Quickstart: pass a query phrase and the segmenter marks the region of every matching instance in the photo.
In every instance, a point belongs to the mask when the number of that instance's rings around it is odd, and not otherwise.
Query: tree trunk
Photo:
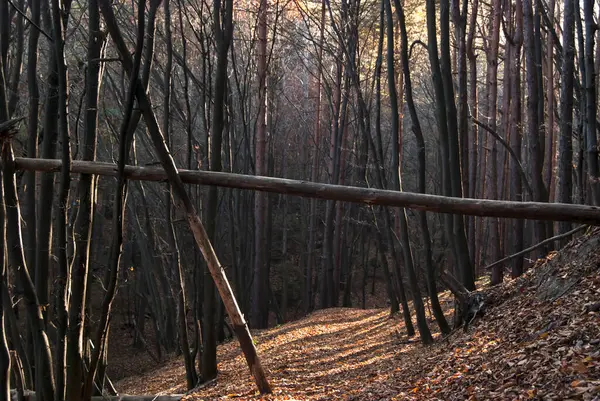
[[[266,259],[266,224],[267,196],[263,193],[256,193],[255,198],[255,252],[252,307],[252,325],[257,328],[268,328],[268,284],[269,280]],[[267,114],[267,0],[261,0],[258,13],[258,80],[259,84],[258,103],[258,114],[256,126],[255,175],[266,175],[267,160],[268,156],[266,152],[267,128],[266,120]]]
[[[487,117],[487,124],[493,131],[497,132],[497,107],[498,85],[498,55],[500,31],[500,23],[502,15],[501,4],[501,0],[494,0],[492,7],[492,14],[490,32],[488,39],[487,58],[487,103],[486,101],[487,109],[484,113]],[[491,154],[489,165],[491,170],[487,188],[488,192],[486,197],[490,199],[499,199],[498,182],[498,154],[497,141],[492,141]],[[499,223],[498,219],[489,219],[488,224],[489,235],[488,242],[490,253],[491,260],[498,260],[501,253]],[[499,284],[503,278],[502,265],[492,271],[491,284],[494,285]]]
[[[596,76],[594,61],[594,42],[596,31],[598,28],[594,19],[594,0],[584,0],[583,2],[586,40],[585,45],[585,69],[586,77],[585,81],[586,101],[586,111],[585,154],[588,170],[588,175],[587,179],[591,190],[591,196],[592,204],[600,207],[600,171],[598,159],[599,155],[596,127],[597,129],[596,96],[596,86],[595,82]]]
[[[534,201],[539,202],[543,202],[547,201],[547,193],[543,181],[542,173],[543,167],[543,155],[544,151],[541,138],[542,132],[540,127],[543,122],[539,120],[538,102],[540,102],[540,88],[537,74],[536,57],[536,33],[534,27],[534,17],[533,13],[532,0],[523,0],[523,12],[524,48],[526,71],[527,93],[527,105],[526,109],[527,115],[527,132],[529,155],[529,162],[533,192]],[[546,238],[546,228],[545,223],[537,220],[534,224],[533,243],[540,242]],[[545,255],[546,251],[542,248],[539,252],[539,256]]]
[[[318,68],[316,85],[317,87],[315,113],[314,149],[312,158],[311,181],[317,183],[319,175],[319,161],[321,130],[322,89],[321,81],[322,77],[322,68],[324,37],[325,13],[326,9],[324,0],[321,3],[321,16],[319,32],[319,43],[317,61]],[[316,200],[311,199],[309,217],[310,220],[309,227],[308,254],[306,263],[304,305],[305,313],[309,313],[314,307],[314,294],[312,294],[312,285],[314,268],[317,264],[315,260],[316,256],[315,248],[316,246],[317,221],[317,205]]]
[[[436,97],[436,110],[443,163],[443,181],[445,194],[456,197],[462,197],[462,191],[460,171],[460,164],[459,143],[457,127],[457,116],[452,79],[450,56],[449,11],[449,0],[441,0],[440,5],[440,53],[442,57],[438,58],[438,54],[435,4],[434,0],[427,0],[426,5],[428,40],[428,49]],[[469,256],[464,227],[464,219],[458,215],[450,218],[445,218],[446,233],[454,251],[461,281],[466,288],[472,291],[475,287],[473,271]]]
[[[29,31],[29,37],[27,53],[27,72],[28,94],[29,100],[27,113],[28,113],[27,153],[28,157],[34,158],[38,156],[38,136],[39,90],[37,76],[38,48],[38,41],[40,34],[36,28]],[[36,228],[36,174],[33,172],[28,172],[25,176],[24,207],[25,210],[24,217],[25,224],[31,228],[26,231],[25,241],[26,255],[28,266],[36,267],[36,252],[37,246],[35,226]],[[30,8],[32,24],[40,25],[40,1],[30,1]]]
[[[394,67],[394,50],[393,17],[391,6],[391,0],[384,0],[385,4],[387,19],[387,55],[388,85],[392,115],[392,131],[391,135],[392,153],[392,189],[398,191],[402,191],[399,157],[398,134],[399,121],[397,95],[396,91]],[[405,208],[397,211],[397,216],[399,224],[399,239],[403,256],[405,268],[408,276],[409,282],[417,319],[417,326],[420,334],[421,340],[424,344],[431,344],[433,340],[431,333],[427,324],[423,302],[415,269],[411,246],[409,238],[408,225]]]
[[[510,53],[513,60],[511,65],[510,108],[510,117],[509,121],[510,129],[510,141],[512,149],[515,151],[517,158],[521,159],[522,137],[522,123],[521,84],[521,52],[523,41],[523,16],[521,0],[517,0],[515,8],[515,25],[514,32],[510,46]],[[513,201],[524,201],[522,181],[522,177],[516,160],[510,159],[510,196]],[[512,221],[508,247],[509,253],[516,253],[522,251],[524,244],[524,222],[520,219]],[[513,259],[511,266],[511,275],[513,278],[521,275],[524,269],[524,261],[522,257]]]
[[[574,84],[575,65],[574,64],[575,50],[574,13],[575,1],[571,0],[564,0],[564,12],[563,47],[561,76],[560,105],[559,111],[560,115],[560,128],[558,148],[558,168],[556,201],[564,203],[572,203],[573,181],[573,118]],[[570,231],[572,227],[569,222],[562,222],[558,224],[560,234]],[[559,244],[563,246],[570,240],[567,238]]]
[[[471,115],[478,118],[478,100],[477,95],[478,91],[477,74],[477,56],[474,49],[474,43],[479,0],[473,0],[472,4],[471,15],[469,19],[469,31],[466,46],[466,51],[469,64],[469,107]],[[477,174],[478,148],[478,128],[476,124],[469,124],[468,147],[469,155],[468,159],[469,185],[469,191],[466,195],[471,198],[476,198],[477,194],[476,190]],[[469,241],[470,259],[477,270],[477,266],[476,255],[477,254],[476,245],[480,242],[476,240],[475,231],[475,218],[469,217],[467,220],[467,233]],[[463,169],[468,166],[463,165]]]
[[[389,210],[380,209],[380,219],[383,225],[383,228],[379,226],[377,216],[375,216],[375,223],[377,232],[379,251],[387,280],[389,284],[389,290],[391,305],[391,315],[399,309],[399,305],[402,305],[402,313],[408,337],[413,336],[415,333],[412,323],[411,315],[404,288],[399,261],[394,242],[392,220]],[[375,74],[376,118],[375,125],[375,143],[371,147],[374,157],[376,168],[376,177],[378,185],[382,188],[387,188],[387,180],[385,175],[383,166],[384,160],[383,145],[381,125],[381,84],[380,80],[383,55],[382,54],[383,50],[384,34],[386,15],[386,0],[382,0],[380,12],[380,27]],[[388,247],[392,253],[394,265],[390,270],[387,258],[385,245],[386,241]],[[384,238],[382,231],[386,233]],[[394,191],[396,194],[401,192]]]
[[[396,10],[401,31],[401,38],[402,42],[401,49],[402,64],[404,76],[406,99],[411,119],[412,129],[416,139],[418,151],[417,157],[418,163],[418,190],[422,193],[426,193],[426,152],[425,143],[412,92],[412,82],[410,73],[408,53],[408,40],[405,20],[403,8],[400,0],[395,0]],[[440,330],[444,334],[450,333],[450,328],[444,316],[443,311],[439,302],[435,276],[435,268],[433,264],[431,239],[427,221],[427,217],[425,211],[419,211],[418,215],[423,241],[426,270],[426,277],[428,293],[431,302],[433,313]]]
[[[106,350],[108,334],[109,334],[112,305],[116,292],[122,253],[125,216],[127,197],[127,181],[124,171],[129,158],[135,129],[129,129],[133,119],[136,88],[142,85],[139,79],[139,74],[144,43],[145,27],[145,0],[143,0],[138,4],[137,17],[137,40],[134,60],[130,69],[129,84],[124,112],[124,116],[119,129],[119,151],[114,204],[113,225],[113,236],[110,250],[109,265],[104,278],[103,286],[106,290],[101,305],[101,313],[94,338],[95,347],[92,354],[83,388],[82,400],[87,401],[91,399],[97,374],[100,370],[101,360]],[[102,2],[100,7],[106,5]],[[144,90],[141,86],[139,89]]]
[[[56,54],[58,79],[59,127],[62,155],[62,162],[60,178],[58,213],[57,220],[58,266],[56,281],[57,334],[56,371],[56,396],[58,400],[64,399],[66,388],[66,336],[68,328],[68,303],[70,282],[69,261],[67,253],[69,247],[68,240],[68,214],[70,187],[71,180],[70,169],[71,158],[69,116],[68,110],[69,92],[68,72],[65,51],[66,24],[63,25],[63,16],[64,10],[58,0],[52,0],[52,8],[54,43],[54,50]]]
[[[555,49],[554,42],[554,35],[548,32],[546,42],[546,66],[547,86],[546,90],[547,106],[547,114],[548,118],[545,157],[545,171],[544,180],[545,184],[548,189],[549,201],[553,201],[553,181],[553,177],[555,173],[555,92],[554,66],[555,60],[554,53]],[[550,0],[548,6],[548,18],[553,25],[555,21],[555,6],[556,0]]]
[[[83,380],[83,354],[84,332],[88,274],[89,269],[90,246],[96,200],[95,194],[97,178],[90,174],[81,174],[77,186],[77,197],[79,204],[74,230],[75,253],[71,267],[71,292],[69,308],[69,316],[66,357],[67,365],[66,387],[68,400],[79,400],[81,396],[81,384]],[[84,117],[84,133],[82,159],[91,161],[95,160],[96,154],[98,114],[97,110],[99,93],[103,73],[103,69],[98,60],[101,56],[105,41],[100,31],[100,18],[97,1],[89,0],[88,5],[89,22],[88,27],[88,62],[86,78],[86,111]]]
[[[166,197],[168,229],[167,235],[171,251],[171,263],[173,267],[176,285],[175,291],[177,295],[177,323],[179,335],[179,345],[184,358],[187,386],[188,390],[192,389],[196,384],[198,379],[189,344],[189,337],[187,325],[185,273],[181,261],[180,253],[172,217],[173,212],[172,207],[171,191],[170,187]],[[164,71],[164,83],[163,91],[164,95],[163,108],[163,130],[167,143],[171,146],[170,139],[170,135],[172,70],[173,49],[171,27],[171,21],[170,0],[163,0],[164,14],[164,32],[166,43],[166,63]]]

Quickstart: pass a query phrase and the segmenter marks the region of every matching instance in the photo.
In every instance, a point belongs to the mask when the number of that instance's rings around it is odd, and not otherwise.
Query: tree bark
[[[40,34],[37,29],[31,29],[29,33],[28,45],[27,70],[28,94],[29,98],[28,111],[28,128],[27,153],[28,157],[34,158],[38,156],[38,133],[39,89],[37,77],[38,47],[38,41]],[[28,266],[36,267],[36,250],[37,246],[36,235],[36,215],[36,176],[35,172],[28,172],[25,176],[24,204],[25,208],[24,221],[30,229],[26,230],[25,243],[26,254]],[[40,25],[40,2],[31,0],[30,5],[31,19],[33,24]]]
[[[416,139],[418,151],[417,155],[418,165],[418,189],[420,193],[426,193],[426,155],[425,142],[413,97],[412,82],[409,65],[408,50],[408,38],[403,7],[400,0],[394,0],[400,28],[402,41],[401,50],[402,63],[405,86],[406,100],[410,115],[412,126],[412,130]],[[418,211],[418,217],[423,240],[425,260],[427,288],[434,316],[441,332],[446,335],[450,332],[450,328],[444,316],[438,297],[438,292],[435,279],[435,268],[433,264],[431,239],[427,221],[426,211]],[[462,148],[465,153],[467,148]],[[468,134],[464,131],[464,135]]]
[[[69,317],[66,354],[67,368],[66,386],[67,392],[67,399],[74,401],[81,398],[81,384],[83,380],[83,349],[85,326],[84,314],[86,309],[87,287],[89,268],[90,247],[95,209],[96,199],[95,192],[97,180],[96,176],[89,174],[81,174],[77,186],[77,197],[79,204],[73,235],[73,239],[75,243],[75,253],[71,267],[71,292],[69,308]],[[100,18],[97,1],[92,0],[88,1],[88,60],[86,78],[86,111],[84,117],[84,132],[82,159],[86,161],[93,161],[96,157],[97,131],[98,115],[97,109],[103,69],[98,60],[101,56],[105,41],[100,29]]]
[[[572,203],[573,181],[573,122],[574,82],[575,66],[574,62],[575,52],[575,35],[574,31],[575,5],[575,0],[564,0],[564,6],[563,17],[564,19],[562,64],[560,98],[560,128],[558,148],[558,163],[557,190],[556,201],[564,203]],[[568,222],[562,222],[558,224],[560,234],[567,232],[571,230],[571,224]],[[567,240],[564,240],[561,245],[566,244]]]
[[[469,64],[469,96],[468,105],[472,116],[479,118],[478,107],[477,59],[474,46],[475,33],[479,1],[473,0],[469,22],[469,31],[466,46],[466,51]],[[468,188],[469,192],[465,194],[467,197],[476,198],[476,193],[478,150],[478,143],[479,139],[478,128],[476,124],[470,124],[468,136],[468,149],[469,155],[468,160],[469,184]],[[477,270],[476,254],[477,254],[476,245],[480,242],[476,240],[475,231],[475,218],[469,217],[467,220],[467,234],[469,242],[470,259]],[[463,165],[463,170],[467,167]]]
[[[497,132],[497,107],[498,85],[498,52],[500,41],[500,24],[502,15],[501,4],[501,0],[494,0],[492,6],[492,11],[490,34],[487,40],[487,98],[485,115],[487,115],[487,124],[493,132]],[[496,141],[492,141],[491,152],[491,156],[489,161],[490,173],[487,189],[487,198],[492,199],[498,199],[499,195],[498,186],[498,149]],[[498,219],[489,219],[488,224],[489,236],[487,240],[492,260],[497,260],[501,255],[499,223]],[[501,269],[493,269],[491,276],[491,285],[502,283],[503,275]]]
[[[255,253],[253,286],[252,319],[253,326],[257,328],[268,328],[268,286],[269,281],[267,265],[266,245],[266,224],[267,196],[263,193],[256,193],[255,198]],[[266,121],[267,117],[267,29],[267,0],[260,0],[258,15],[258,80],[259,84],[258,103],[258,114],[256,130],[255,169],[255,174],[265,176],[268,156],[266,151],[267,129]]]
[[[71,177],[70,172],[71,155],[70,142],[69,111],[69,89],[68,70],[65,52],[66,23],[63,24],[63,14],[68,11],[63,8],[58,0],[52,0],[52,13],[54,41],[54,50],[56,54],[58,81],[58,106],[59,128],[61,143],[62,164],[60,178],[57,224],[58,260],[58,270],[56,279],[57,336],[56,369],[56,400],[64,399],[66,390],[66,336],[68,328],[68,303],[70,280],[69,258],[66,252],[69,248],[68,224],[68,213]]]
[[[527,95],[527,103],[526,107],[527,117],[527,132],[529,155],[529,163],[534,197],[533,200],[537,202],[543,202],[547,201],[547,191],[544,184],[542,175],[543,167],[543,155],[544,151],[543,146],[541,126],[544,122],[539,120],[538,102],[540,102],[540,87],[537,74],[536,51],[536,33],[534,27],[534,17],[533,13],[532,0],[523,0],[523,12],[524,48],[526,71]],[[537,220],[534,224],[533,242],[536,243],[543,241],[546,237],[546,228],[545,223]],[[545,249],[540,249],[539,255],[545,254]]]
[[[317,87],[315,113],[314,150],[312,158],[311,181],[316,182],[319,176],[319,158],[321,139],[321,120],[322,98],[322,86],[321,82],[325,23],[325,14],[326,8],[324,0],[321,3],[321,16],[319,32],[319,43],[317,59],[318,70],[316,83]],[[312,293],[312,285],[314,268],[317,264],[315,260],[316,256],[315,248],[316,244],[317,222],[317,203],[315,199],[310,199],[309,226],[308,255],[307,257],[305,273],[304,308],[306,313],[310,312],[314,307],[314,296]]]
[[[511,76],[512,78],[510,90],[510,117],[509,121],[510,129],[510,136],[512,148],[515,152],[515,159],[510,159],[510,199],[514,201],[524,201],[522,182],[527,182],[527,178],[522,175],[519,164],[521,158],[522,138],[522,115],[521,92],[521,53],[523,41],[523,17],[521,0],[517,0],[515,8],[515,26],[511,44],[509,44],[513,61],[511,65]],[[510,253],[516,253],[522,251],[524,244],[524,224],[523,220],[517,219],[512,221],[510,237],[508,243],[508,249]],[[521,275],[524,269],[524,261],[522,257],[516,257],[511,264],[511,276],[514,277]]]
[[[583,3],[586,41],[585,42],[585,73],[586,109],[585,114],[586,118],[585,147],[586,145],[585,154],[588,170],[588,175],[587,179],[591,190],[591,199],[593,205],[600,206],[600,170],[598,158],[599,154],[597,138],[596,87],[595,79],[596,75],[594,61],[594,42],[596,31],[598,28],[594,18],[594,0],[584,0]]]
[[[397,95],[395,82],[394,61],[394,50],[393,17],[391,6],[391,0],[384,0],[385,4],[387,19],[387,54],[388,86],[390,99],[390,103],[392,110],[392,132],[391,136],[392,152],[392,189],[398,191],[402,191],[399,158],[400,151],[398,143],[398,131],[399,123]],[[433,339],[426,320],[425,311],[414,264],[412,250],[409,238],[408,225],[405,208],[397,211],[397,217],[399,224],[399,239],[403,256],[405,268],[409,279],[410,288],[417,319],[417,325],[422,342],[427,345],[432,343]],[[403,43],[403,48],[407,47]]]

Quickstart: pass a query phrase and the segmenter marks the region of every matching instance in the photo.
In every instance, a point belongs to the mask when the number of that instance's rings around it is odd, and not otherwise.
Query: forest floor
[[[183,398],[190,401],[227,399],[244,400],[528,400],[600,400],[600,231],[575,240],[560,252],[549,255],[545,263],[539,263],[522,277],[492,288],[483,288],[490,304],[484,317],[474,321],[468,331],[458,330],[445,339],[435,332],[435,344],[427,347],[420,344],[418,336],[408,339],[400,317],[390,318],[388,310],[331,309],[318,311],[302,319],[267,330],[253,333],[257,348],[274,390],[272,395],[259,397],[238,346],[234,340],[218,348],[219,380]],[[118,381],[116,389],[125,394],[172,394],[185,392],[185,374],[181,358],[170,360],[160,368]],[[443,304],[451,317],[450,294],[443,294]],[[430,328],[435,329],[435,323],[430,321]]]

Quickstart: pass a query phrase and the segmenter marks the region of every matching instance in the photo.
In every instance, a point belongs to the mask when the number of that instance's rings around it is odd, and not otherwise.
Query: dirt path
[[[377,310],[332,309],[316,312],[306,318],[254,335],[258,350],[275,390],[274,396],[264,399],[307,399],[316,400],[352,398],[352,394],[365,394],[365,387],[376,384],[379,397],[388,392],[382,387],[389,387],[389,396],[398,393],[398,389],[385,384],[390,374],[399,365],[401,356],[408,349],[408,344],[402,344],[396,325],[390,320],[388,311]],[[255,394],[255,388],[235,341],[219,347],[218,357],[220,374],[218,384],[198,393],[193,399],[199,399],[226,396],[244,399]],[[140,377],[123,380],[119,384],[119,390],[125,393],[150,394],[183,392],[181,386],[185,381],[185,373],[180,361],[174,361],[156,371]]]

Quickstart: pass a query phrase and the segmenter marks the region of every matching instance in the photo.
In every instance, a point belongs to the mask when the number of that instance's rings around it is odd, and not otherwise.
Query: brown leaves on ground
[[[595,306],[600,300],[600,237],[596,236],[578,240],[524,276],[487,291],[491,304],[485,317],[474,322],[468,332],[456,331],[447,339],[436,338],[434,346],[423,347],[416,338],[407,341],[400,318],[390,319],[386,310],[331,309],[316,312],[303,319],[254,334],[258,350],[274,390],[272,395],[258,396],[236,341],[218,347],[219,375],[217,382],[185,397],[186,400],[434,400],[598,400],[600,396],[600,314]],[[182,361],[176,360],[146,375],[121,381],[117,387],[125,393],[150,394],[184,392],[185,374]],[[448,305],[448,293],[443,297]]]

